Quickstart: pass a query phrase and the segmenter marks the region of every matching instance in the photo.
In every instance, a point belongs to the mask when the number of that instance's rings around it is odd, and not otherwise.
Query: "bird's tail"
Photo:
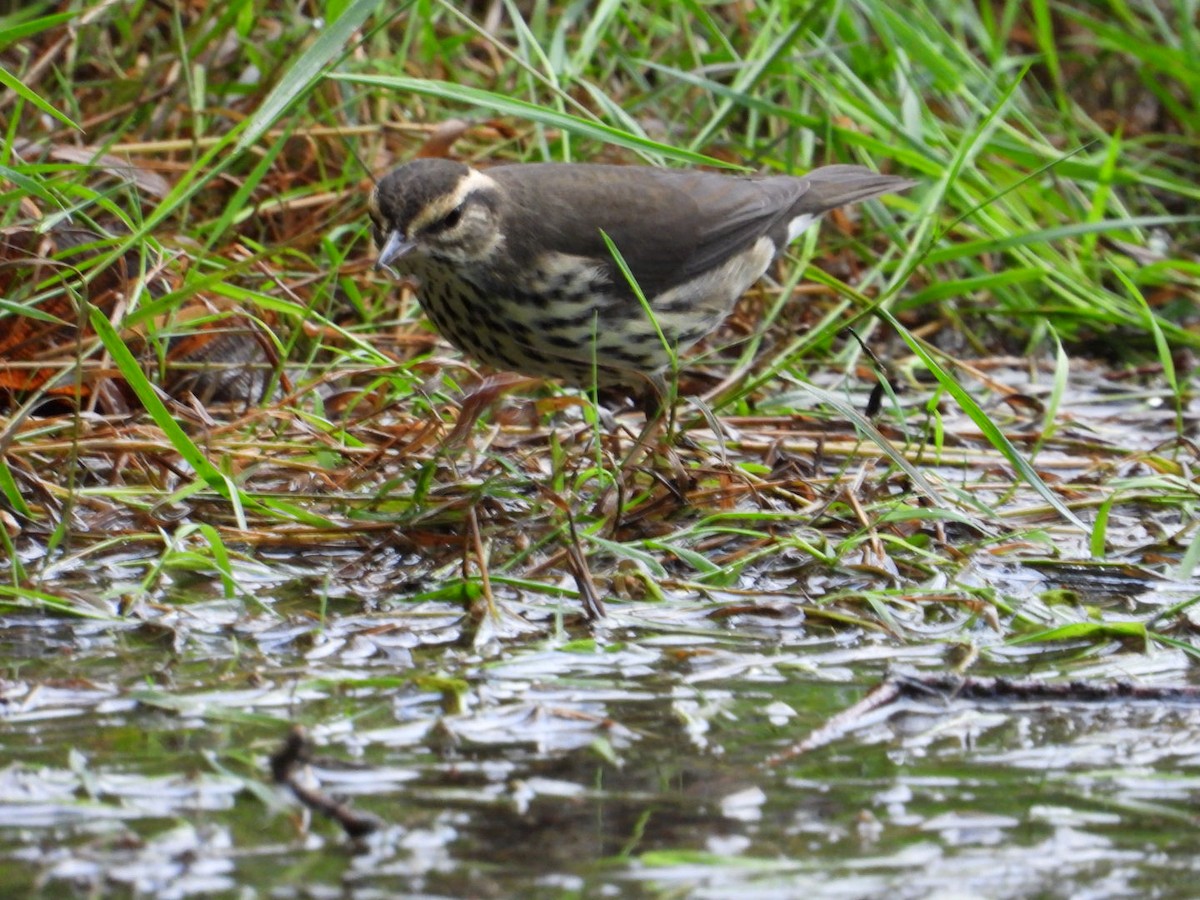
[[[811,186],[802,198],[796,211],[818,215],[832,209],[885,194],[902,191],[916,185],[916,181],[897,176],[879,174],[865,167],[853,165],[830,165],[813,170],[803,177]]]

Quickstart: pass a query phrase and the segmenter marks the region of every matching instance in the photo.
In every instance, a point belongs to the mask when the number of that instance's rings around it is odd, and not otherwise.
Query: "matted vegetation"
[[[387,612],[386,631],[409,629],[420,659],[394,684],[303,667],[304,676],[348,690],[410,689],[457,706],[467,690],[462,661],[433,651],[449,635],[484,660],[547,637],[562,644],[600,603],[633,633],[673,640],[748,621],[785,645],[798,635],[998,671],[1039,669],[1026,645],[1051,647],[1047,674],[1129,654],[1166,653],[1174,678],[1196,654],[1195,354],[1200,293],[1200,37],[1193,3],[751,3],[345,2],[296,6],[240,0],[227,3],[36,3],[0,17],[1,120],[0,411],[0,603],[13,622],[99,619],[98,628],[164,627],[181,656],[238,659],[248,622],[305,623],[273,646],[288,660],[318,634],[375,647],[379,666],[391,659],[369,610]],[[548,159],[802,171],[827,162],[857,162],[921,180],[917,189],[836,214],[791,252],[682,368],[674,434],[647,456],[628,459],[642,416],[550,384],[492,377],[443,343],[422,317],[412,290],[375,271],[364,202],[374,176],[415,155],[450,155],[476,163]],[[111,680],[127,687],[150,675],[128,648]],[[181,603],[223,610],[181,625]],[[140,700],[156,710],[183,701],[168,690]]]

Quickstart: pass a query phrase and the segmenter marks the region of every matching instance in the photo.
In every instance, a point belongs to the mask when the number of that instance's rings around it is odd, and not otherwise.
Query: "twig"
[[[355,811],[347,802],[335,798],[314,787],[304,784],[301,780],[300,769],[312,761],[312,746],[304,729],[297,726],[291,730],[280,749],[270,757],[271,770],[275,783],[289,787],[294,795],[304,806],[337,822],[350,838],[362,838],[382,828],[384,821],[372,814]]]

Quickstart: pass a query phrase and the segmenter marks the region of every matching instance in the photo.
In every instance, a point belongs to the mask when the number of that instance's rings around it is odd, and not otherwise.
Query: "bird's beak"
[[[384,244],[380,250],[375,266],[375,270],[387,269],[391,270],[391,264],[415,248],[416,244],[406,238],[400,230],[393,230],[388,235]]]

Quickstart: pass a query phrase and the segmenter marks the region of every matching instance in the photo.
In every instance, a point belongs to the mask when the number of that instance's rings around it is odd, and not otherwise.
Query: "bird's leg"
[[[672,442],[675,432],[675,419],[674,386],[668,383],[661,373],[646,375],[646,386],[635,395],[635,406],[641,410],[645,417],[645,424],[635,440],[633,447],[621,464],[621,471],[626,471],[653,450],[652,440],[665,423],[667,443]]]

